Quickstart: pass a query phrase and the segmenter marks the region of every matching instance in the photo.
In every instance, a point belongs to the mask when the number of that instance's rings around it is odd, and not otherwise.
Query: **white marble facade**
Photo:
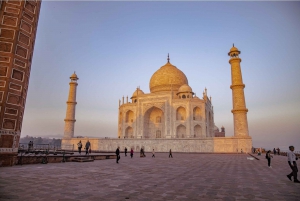
[[[205,89],[202,100],[196,96],[188,84],[188,81],[184,73],[174,66],[168,61],[168,63],[155,72],[151,78],[150,83],[150,93],[145,93],[139,88],[135,90],[131,98],[131,102],[128,101],[128,97],[119,104],[118,137],[120,139],[126,139],[130,138],[137,139],[176,139],[197,138],[214,137],[214,116],[213,107],[210,100],[207,96],[207,90]]]

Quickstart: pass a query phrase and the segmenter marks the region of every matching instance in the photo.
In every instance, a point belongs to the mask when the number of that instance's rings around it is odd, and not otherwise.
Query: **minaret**
[[[246,107],[244,92],[245,84],[243,84],[240,64],[241,60],[239,57],[240,52],[233,44],[233,46],[228,54],[230,57],[229,63],[231,64],[231,72],[232,84],[230,87],[232,90],[233,103],[233,107],[232,111],[234,119],[234,136],[237,137],[244,137],[249,136],[248,130],[247,115],[248,110]]]
[[[76,96],[77,80],[79,79],[75,73],[74,71],[74,75],[73,73],[70,78],[71,80],[69,84],[70,86],[68,101],[66,102],[67,104],[66,117],[64,121],[65,121],[64,135],[64,139],[70,139],[74,137],[74,133],[75,119],[75,108],[77,103],[76,100]]]

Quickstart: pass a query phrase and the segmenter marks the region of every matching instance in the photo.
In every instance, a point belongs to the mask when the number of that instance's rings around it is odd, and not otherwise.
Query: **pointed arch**
[[[202,127],[198,124],[194,126],[194,136],[195,138],[199,138],[202,137]]]
[[[176,137],[179,138],[186,138],[186,127],[184,125],[180,124],[181,125],[177,126],[176,133]]]
[[[127,123],[132,123],[134,119],[134,115],[133,111],[129,110],[126,112],[126,116],[125,121]]]
[[[144,117],[144,129],[143,138],[156,138],[157,134],[156,132],[159,130],[160,132],[160,137],[163,138],[164,138],[164,114],[163,110],[157,107],[153,106],[146,111]]]
[[[201,110],[198,106],[194,108],[193,111],[193,120],[200,121],[201,119]]]
[[[133,128],[129,126],[125,129],[125,136],[123,137],[128,138],[133,138]]]
[[[181,106],[177,108],[176,113],[176,120],[180,120],[179,121],[187,119],[186,118],[186,109],[183,107]]]

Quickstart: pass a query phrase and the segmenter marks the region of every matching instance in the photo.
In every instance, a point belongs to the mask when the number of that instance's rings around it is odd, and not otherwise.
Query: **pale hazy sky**
[[[212,99],[215,116],[215,122],[218,127],[225,126],[227,136],[233,136],[232,93],[230,87],[231,83],[229,58],[227,54],[233,43],[241,50],[243,80],[246,86],[245,91],[246,105],[249,110],[248,115],[249,132],[253,139],[253,145],[270,148],[277,147],[286,148],[291,144],[300,147],[300,29],[300,2],[96,2],[73,2],[43,1],[40,13],[28,94],[22,131],[22,135],[59,137],[63,136],[64,122],[69,86],[69,77],[75,70],[78,77],[75,135],[102,137],[117,137],[118,100],[124,95],[130,97],[138,85],[145,93],[149,93],[149,82],[153,73],[166,63],[167,54],[170,53],[171,63],[176,66],[185,73],[194,92],[201,98],[205,86]]]

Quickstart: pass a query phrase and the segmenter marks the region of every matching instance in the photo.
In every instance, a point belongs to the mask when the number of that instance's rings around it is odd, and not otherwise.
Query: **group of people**
[[[298,170],[296,160],[298,160],[298,158],[294,152],[294,146],[289,146],[289,150],[290,150],[287,154],[288,159],[288,163],[292,171],[291,173],[287,175],[288,179],[292,181],[292,176],[295,183],[300,183],[300,182],[297,177]],[[271,154],[271,150],[268,150],[266,154],[266,158],[268,161],[268,167],[271,168],[271,158],[273,158],[273,156]],[[273,154],[274,152],[274,156],[276,153],[280,154],[280,150],[281,149],[277,148],[277,153],[274,147]]]
[[[120,159],[120,147],[118,147],[115,152],[117,157],[116,158],[116,163],[118,163]],[[141,148],[140,153],[140,157],[146,157],[145,153],[143,148]],[[172,150],[170,148],[169,153],[169,158],[173,158],[172,154]],[[133,154],[134,152],[132,147],[130,153],[131,159],[133,156]],[[155,151],[153,148],[152,153],[152,158],[154,157],[155,159]],[[124,150],[125,156],[126,157],[127,155],[127,148],[126,146]]]
[[[85,145],[85,148],[84,149],[86,150],[86,154],[87,156],[90,152],[91,154],[91,145],[89,141],[88,139]],[[81,139],[77,145],[78,147],[78,151],[81,156],[81,151],[83,144],[82,146]]]
[[[277,155],[275,154],[280,155],[280,149],[279,148],[275,149],[274,147],[273,152],[274,153],[272,154]]]
[[[117,157],[116,158],[116,162],[117,164],[120,159],[120,153],[119,146],[116,150],[116,152],[115,152]],[[131,148],[130,154],[131,158],[133,157],[133,153],[134,153],[133,149]],[[127,147],[125,147],[124,154],[125,152],[125,156],[127,156]]]

